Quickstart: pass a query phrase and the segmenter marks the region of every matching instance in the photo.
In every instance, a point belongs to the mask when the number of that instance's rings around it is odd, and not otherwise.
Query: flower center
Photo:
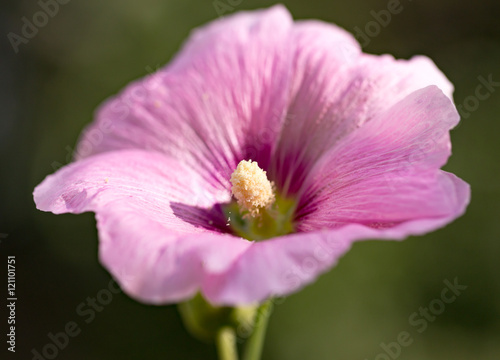
[[[231,176],[230,181],[232,185],[232,193],[236,199],[241,209],[248,211],[248,215],[251,217],[255,217],[258,215],[261,208],[267,208],[274,203],[275,197],[273,189],[273,185],[268,179],[265,172],[259,167],[257,162],[242,160],[238,165],[236,169]]]
[[[287,199],[283,198],[277,194],[273,183],[268,180],[266,172],[259,167],[257,162],[247,161],[244,160],[239,163],[230,180],[232,185],[232,192],[237,202],[232,202],[224,207],[224,211],[228,219],[228,225],[235,234],[249,240],[262,240],[291,233],[294,231],[293,218],[296,202],[292,199]]]

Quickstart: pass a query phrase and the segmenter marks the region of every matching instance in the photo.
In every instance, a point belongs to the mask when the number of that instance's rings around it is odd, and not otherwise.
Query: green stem
[[[272,308],[272,303],[270,299],[261,305],[257,310],[254,329],[252,334],[246,344],[243,356],[243,360],[260,360],[262,352],[264,340],[266,332],[268,321],[271,314]]]
[[[222,328],[217,332],[216,339],[216,345],[218,350],[219,358],[221,360],[238,360],[235,331],[232,327],[227,326]]]

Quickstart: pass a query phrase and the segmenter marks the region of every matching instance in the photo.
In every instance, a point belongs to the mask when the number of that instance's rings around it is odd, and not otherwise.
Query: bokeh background
[[[41,7],[35,0],[12,0],[1,4],[0,95],[0,186],[0,235],[2,305],[6,298],[6,256],[15,255],[17,259],[17,358],[6,351],[6,316],[3,304],[0,322],[0,358],[33,359],[32,348],[40,351],[50,340],[47,334],[61,332],[69,321],[75,321],[81,330],[58,355],[56,359],[216,359],[214,345],[198,342],[185,331],[175,306],[145,306],[120,293],[88,324],[76,311],[77,306],[108,286],[110,276],[97,261],[97,236],[93,214],[57,216],[36,211],[31,194],[34,187],[58,166],[69,162],[80,131],[91,121],[96,107],[131,81],[152,72],[172,57],[193,28],[218,17],[213,0],[71,0],[26,44],[21,44],[16,54],[7,37],[10,32],[20,34],[23,15],[30,19]],[[466,215],[447,227],[434,233],[400,242],[369,241],[356,244],[335,268],[313,284],[274,307],[264,351],[263,359],[336,359],[383,360],[381,344],[394,342],[402,331],[409,331],[414,342],[403,349],[397,359],[500,359],[500,195],[499,168],[500,90],[496,87],[488,99],[478,101],[452,132],[453,154],[446,168],[472,184],[472,200]],[[500,3],[496,0],[462,1],[448,0],[401,0],[403,10],[365,44],[364,51],[377,54],[390,53],[403,59],[420,53],[430,56],[456,86],[455,101],[458,105],[468,101],[470,109],[480,76],[500,82]],[[335,23],[352,32],[374,20],[373,13],[387,8],[388,0],[290,1],[283,2],[297,19],[316,18]],[[440,296],[445,279],[469,286],[420,334],[409,323],[410,315]],[[271,1],[220,0],[235,11],[271,6]]]

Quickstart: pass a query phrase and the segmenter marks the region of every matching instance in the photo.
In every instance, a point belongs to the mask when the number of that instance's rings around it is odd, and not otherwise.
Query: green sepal
[[[252,322],[255,316],[256,306],[236,307],[238,308],[224,306],[220,307],[214,306],[204,299],[202,295],[198,293],[191,299],[185,302],[178,304],[178,308],[185,327],[192,335],[202,341],[211,342],[215,341],[218,331],[225,327],[230,327],[237,331],[238,327],[243,324],[247,324]]]

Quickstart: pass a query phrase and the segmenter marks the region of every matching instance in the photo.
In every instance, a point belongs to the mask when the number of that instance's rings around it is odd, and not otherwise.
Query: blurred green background
[[[57,216],[36,211],[31,194],[34,187],[58,165],[67,163],[82,128],[92,120],[94,109],[106,98],[116,93],[128,83],[151,72],[169,61],[193,28],[218,17],[212,0],[141,0],[71,0],[31,39],[15,53],[7,37],[9,32],[20,34],[23,16],[30,18],[41,8],[36,0],[2,2],[1,20],[2,32],[0,82],[1,211],[0,224],[0,252],[5,265],[7,255],[17,255],[17,359],[32,359],[31,349],[41,350],[49,341],[48,334],[61,332],[69,321],[75,321],[81,330],[58,355],[57,359],[216,359],[215,347],[194,340],[184,329],[175,306],[144,306],[119,293],[87,324],[76,311],[77,306],[108,286],[110,277],[97,260],[97,236],[93,214]],[[312,285],[275,306],[264,350],[264,359],[389,359],[379,344],[395,342],[402,331],[408,331],[414,342],[403,349],[397,359],[500,359],[500,199],[499,168],[500,92],[496,87],[488,99],[477,102],[452,133],[453,155],[446,167],[472,185],[472,201],[466,215],[444,229],[428,235],[399,242],[370,241],[356,244],[335,268]],[[389,53],[402,58],[423,54],[430,56],[456,86],[455,100],[458,105],[468,101],[470,110],[479,76],[500,82],[500,2],[496,0],[463,1],[401,0],[403,10],[364,45],[364,52]],[[335,23],[352,32],[374,20],[373,13],[387,8],[387,0],[356,0],[344,1],[283,1],[296,19],[316,18]],[[420,333],[408,323],[411,315],[440,296],[446,278],[452,282],[455,277],[468,288]],[[238,4],[231,12],[270,6],[271,1],[221,0],[225,4]],[[2,313],[0,358],[14,358],[5,350],[6,314]]]

